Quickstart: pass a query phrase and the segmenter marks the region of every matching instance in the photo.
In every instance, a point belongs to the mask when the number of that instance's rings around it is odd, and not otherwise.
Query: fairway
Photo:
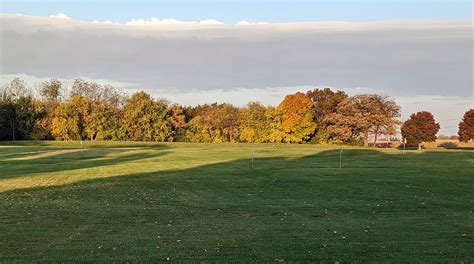
[[[470,150],[450,150],[442,149],[404,152],[396,149],[325,148],[307,144],[220,144],[111,142],[95,143],[61,142],[2,142],[0,148],[0,262],[154,262],[161,261],[190,262],[252,262],[365,261],[474,262],[474,152]]]

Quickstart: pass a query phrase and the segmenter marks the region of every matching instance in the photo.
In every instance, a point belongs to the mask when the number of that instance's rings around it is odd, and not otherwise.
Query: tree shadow
[[[5,213],[0,219],[3,260],[36,261],[130,261],[139,262],[172,260],[182,262],[212,261],[217,262],[325,261],[445,261],[472,260],[474,256],[471,249],[474,230],[472,223],[473,152],[465,151],[407,152],[403,155],[364,149],[343,149],[341,160],[341,150],[329,150],[295,159],[281,157],[242,159],[186,169],[132,174],[124,176],[90,180],[67,185],[17,190],[0,193],[1,211]]]
[[[127,147],[123,146],[115,148],[91,148],[87,149],[69,148],[51,148],[47,147],[39,149],[35,149],[35,147],[29,147],[21,152],[5,153],[10,149],[0,148],[0,180],[20,177],[26,175],[37,174],[51,172],[62,172],[72,170],[114,165],[126,162],[139,160],[166,155],[167,145],[157,145],[153,147],[142,147],[138,153],[134,152],[134,147]]]

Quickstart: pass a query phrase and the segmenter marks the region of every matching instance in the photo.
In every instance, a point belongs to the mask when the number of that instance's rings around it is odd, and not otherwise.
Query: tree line
[[[278,106],[266,106],[258,102],[250,102],[245,106],[240,108],[227,103],[217,103],[192,106],[184,106],[161,99],[157,99],[143,91],[127,95],[112,86],[76,79],[68,93],[61,82],[55,79],[41,83],[35,92],[27,88],[25,81],[15,77],[11,82],[1,88],[0,101],[0,140],[108,140],[204,142],[246,142],[257,143],[272,142],[330,144],[369,145],[369,139],[375,142],[382,135],[394,138],[401,126],[401,133],[409,145],[416,145],[422,142],[435,140],[439,127],[431,113],[427,112],[414,113],[405,123],[400,121],[400,108],[393,99],[377,94],[367,94],[351,96],[342,91],[334,91],[329,88],[318,89],[287,95]],[[459,136],[462,141],[474,139],[474,109],[469,109],[459,125]]]

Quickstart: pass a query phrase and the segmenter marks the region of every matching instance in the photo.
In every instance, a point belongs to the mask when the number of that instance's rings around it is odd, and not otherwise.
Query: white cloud
[[[249,22],[245,20],[241,20],[243,21],[239,21],[238,24],[239,25],[261,25],[270,24],[267,22]]]
[[[161,19],[153,17],[149,20],[139,19],[131,19],[133,20],[127,22],[126,25],[142,26],[155,25],[220,25],[225,24],[219,21],[211,19],[209,19],[198,21],[183,21],[172,18],[167,18]]]
[[[56,13],[58,14],[49,16],[50,18],[63,19],[68,20],[72,20],[72,18],[62,13]]]
[[[148,20],[140,18],[138,19],[133,19],[122,24],[118,22],[114,22],[110,20],[106,20],[102,21],[98,20],[93,20],[88,23],[92,23],[97,24],[120,25],[145,26],[168,25],[226,25],[222,22],[214,19],[207,19],[196,21],[186,21],[180,20],[173,18],[165,18],[161,19],[159,18],[153,17]],[[246,25],[244,26],[253,25],[261,25],[270,24],[267,22],[250,22],[246,20],[242,20],[237,23],[237,25]],[[68,20],[73,20],[71,17],[63,13],[56,13],[58,14],[48,16],[50,18]],[[21,17],[26,15],[20,14],[14,14]],[[81,21],[87,23],[89,21]]]
[[[111,24],[119,25],[119,23],[114,22],[110,20],[100,21],[97,20],[93,20],[92,23],[97,24],[106,24],[113,25]]]

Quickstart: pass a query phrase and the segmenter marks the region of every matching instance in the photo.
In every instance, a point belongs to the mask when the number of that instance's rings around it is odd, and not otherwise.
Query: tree
[[[313,111],[312,113],[313,104],[309,98],[304,93],[301,93],[287,95],[278,107],[282,114],[283,142],[300,143],[309,139],[312,134],[314,133],[316,126],[313,120]]]
[[[270,106],[266,109],[265,116],[265,117],[268,123],[268,131],[266,135],[267,139],[266,141],[274,143],[282,143],[286,135],[283,128],[283,114],[281,109],[271,106]]]
[[[39,91],[40,95],[44,98],[45,101],[54,102],[58,102],[60,98],[62,90],[62,84],[59,80],[55,79],[51,79],[50,81],[44,81],[40,86]]]
[[[196,142],[213,142],[217,143],[224,142],[236,142],[239,138],[239,110],[231,104],[219,104],[215,103],[210,105],[198,106],[198,109],[193,111],[194,116],[187,125],[186,137],[189,141]]]
[[[90,114],[86,116],[85,123],[85,130],[88,140],[117,140],[123,137],[123,133],[121,130],[121,122],[120,109],[113,106],[104,101],[97,102],[91,102]]]
[[[172,139],[174,140],[172,141],[180,141],[184,140],[185,135],[184,134],[184,130],[186,123],[186,118],[184,110],[182,106],[178,104],[172,104],[169,108],[168,112],[169,112],[168,122],[169,122],[172,128],[173,135]]]
[[[462,142],[467,142],[474,139],[474,109],[469,109],[471,110],[466,111],[461,122],[459,124],[459,132],[458,130],[459,140]]]
[[[313,104],[313,112],[317,123],[319,128],[324,125],[325,121],[324,118],[328,115],[337,111],[338,104],[345,100],[345,99],[349,97],[344,91],[339,91],[333,92],[330,88],[318,89],[319,88],[309,91],[305,94],[309,97]]]
[[[17,136],[16,137],[17,131],[17,120],[15,108],[15,104],[12,98],[6,91],[2,91],[0,99],[0,139],[5,140],[16,140]]]
[[[338,91],[334,92],[329,88],[325,88],[323,89],[316,89],[308,91],[306,94],[311,100],[313,103],[313,108],[314,118],[317,125],[317,129],[315,139],[320,142],[328,142],[330,139],[330,134],[328,130],[329,122],[328,124],[326,117],[330,114],[334,114],[337,110],[337,106],[349,96],[344,91]]]
[[[258,102],[250,102],[243,108],[240,111],[239,117],[240,121],[240,126],[239,130],[240,134],[240,141],[245,142],[261,143],[268,141],[269,127],[270,126],[269,121],[266,115],[267,108]]]
[[[213,123],[217,129],[221,130],[226,142],[237,142],[239,138],[239,125],[240,121],[239,116],[239,109],[233,106],[232,104],[225,103],[220,105],[217,109],[217,119],[213,120],[218,122]]]
[[[67,101],[58,105],[53,114],[52,122],[51,126],[53,135],[56,139],[67,140],[81,140],[87,138],[86,123],[91,111],[91,102],[89,98],[84,96],[74,95]]]
[[[166,101],[162,100],[153,100],[150,95],[142,91],[133,94],[126,102],[124,106],[122,122],[124,129],[129,140],[144,141],[162,141],[171,140],[172,135],[171,126],[168,120],[168,106]]]
[[[32,96],[22,96],[17,99],[15,106],[16,119],[18,138],[21,139],[31,139],[33,131],[34,131],[36,123],[40,116],[40,113],[38,113],[38,109]]]
[[[32,138],[37,139],[52,139],[54,138],[51,132],[52,128],[51,126],[54,112],[59,103],[61,99],[62,89],[62,83],[56,79],[52,79],[49,81],[42,82],[39,88],[39,93],[43,99],[40,101],[36,101],[37,108],[40,114],[33,132]]]
[[[417,145],[420,150],[421,148],[421,142],[432,142],[436,140],[436,135],[440,128],[439,123],[436,123],[433,116],[430,112],[422,111],[412,114],[409,119],[404,122],[401,128],[402,137],[406,140],[408,145]]]
[[[81,79],[76,79],[71,89],[70,96],[80,96],[89,98],[92,102],[105,101],[107,104],[119,107],[118,106],[123,102],[123,97],[120,91],[109,85],[103,86],[97,83],[92,82],[88,82]]]
[[[1,138],[14,140],[19,139],[30,139],[38,116],[37,109],[34,102],[31,90],[26,88],[26,83],[19,78],[14,78],[2,89],[0,97],[0,124],[2,128],[0,130]]]
[[[334,136],[344,143],[354,139],[363,138],[364,146],[368,146],[369,135],[373,134],[376,141],[378,135],[384,131],[391,130],[394,126],[398,124],[398,118],[400,115],[400,107],[391,98],[375,94],[364,94],[350,97],[338,104],[336,113],[333,113],[326,116],[325,121],[329,124],[328,128]]]
[[[26,86],[26,82],[23,80],[17,77],[16,77],[11,80],[9,84],[7,84],[5,88],[4,87],[5,92],[11,96],[13,100],[17,100],[21,97],[27,97],[32,96],[31,90],[27,89]]]

